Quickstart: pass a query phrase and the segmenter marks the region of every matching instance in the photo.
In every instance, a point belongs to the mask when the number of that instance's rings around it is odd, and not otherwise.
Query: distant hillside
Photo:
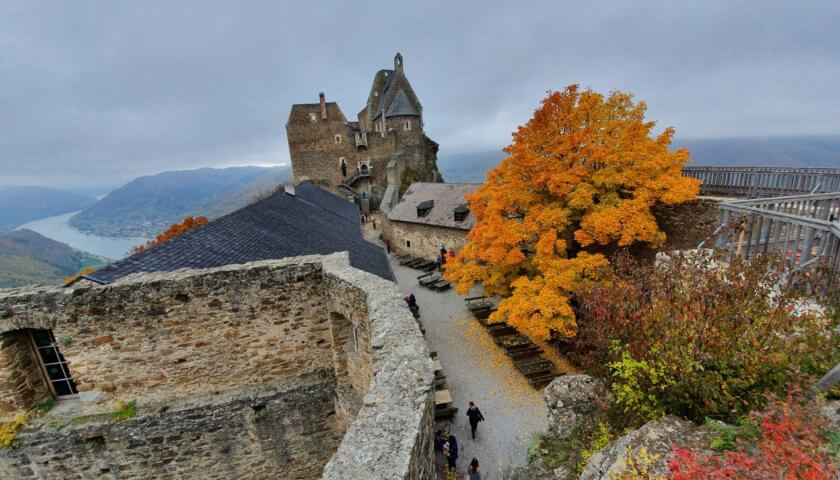
[[[703,166],[774,166],[797,167],[823,167],[840,168],[840,135],[832,136],[745,138],[695,139],[675,140],[674,145],[688,147],[691,152],[691,164]]]
[[[673,142],[674,148],[687,147],[691,153],[691,165],[710,166],[776,166],[840,168],[840,136],[830,136],[753,138],[679,139]],[[445,180],[450,183],[483,182],[487,170],[498,164],[506,155],[500,150],[489,150],[478,152],[447,155],[442,153],[437,163]]]
[[[291,168],[286,166],[266,168],[260,167],[238,167],[222,169],[205,168],[194,170],[172,171],[138,178],[115,190],[91,207],[72,217],[69,224],[80,230],[108,236],[143,236],[154,237],[173,223],[180,222],[186,215],[215,217],[228,213],[245,205],[254,197],[291,177]]]
[[[38,219],[84,209],[96,203],[96,198],[42,187],[20,186],[0,187],[0,233],[12,230],[28,222]]]
[[[497,165],[507,155],[499,149],[471,153],[451,154],[450,155],[442,154],[438,161],[438,166],[445,181],[449,183],[481,183],[485,181],[487,170]]]
[[[104,259],[72,248],[63,243],[57,242],[28,229],[21,229],[0,235],[0,288],[15,287],[34,283],[45,284],[55,284],[89,266],[99,266],[105,263]]]

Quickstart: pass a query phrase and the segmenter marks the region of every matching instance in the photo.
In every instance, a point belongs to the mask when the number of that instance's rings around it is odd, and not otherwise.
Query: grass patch
[[[733,451],[739,449],[738,441],[754,441],[759,439],[760,435],[760,429],[757,423],[752,419],[748,417],[742,417],[737,420],[737,425],[732,425],[720,423],[707,418],[706,425],[715,433],[710,442],[710,447],[718,452]]]
[[[41,417],[47,413],[53,408],[55,404],[55,399],[52,397],[50,397],[35,405],[33,411],[33,415],[37,417]]]
[[[137,412],[136,407],[136,400],[132,400],[128,403],[120,402],[117,405],[119,409],[113,415],[114,422],[118,422],[124,420],[129,419],[135,416]]]

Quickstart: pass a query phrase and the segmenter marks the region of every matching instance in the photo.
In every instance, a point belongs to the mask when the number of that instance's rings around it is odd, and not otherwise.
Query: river
[[[73,212],[41,219],[30,222],[19,227],[31,230],[51,239],[68,244],[74,248],[111,259],[122,259],[132,247],[147,241],[148,239],[141,237],[106,237],[82,232],[69,225],[68,219],[79,212]]]

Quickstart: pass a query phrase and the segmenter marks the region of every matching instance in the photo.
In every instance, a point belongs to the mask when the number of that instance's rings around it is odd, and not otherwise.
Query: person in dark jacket
[[[485,420],[481,412],[475,404],[474,402],[470,401],[466,414],[468,418],[471,428],[472,439],[475,440],[475,436],[477,427],[479,422]]]
[[[456,463],[458,456],[458,446],[456,437],[453,435],[448,436],[449,453],[447,457],[448,466],[452,469],[457,469]]]

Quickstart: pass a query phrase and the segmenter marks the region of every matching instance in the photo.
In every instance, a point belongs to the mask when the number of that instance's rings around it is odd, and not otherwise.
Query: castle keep
[[[393,70],[381,70],[376,73],[366,104],[358,114],[356,121],[348,121],[337,103],[326,101],[325,94],[321,93],[319,103],[293,105],[286,127],[293,173],[295,182],[311,180],[323,187],[354,198],[364,210],[377,209],[383,200],[389,205],[395,204],[399,195],[413,181],[442,181],[435,162],[438,144],[425,136],[421,103],[405,75],[402,55],[395,55]]]

